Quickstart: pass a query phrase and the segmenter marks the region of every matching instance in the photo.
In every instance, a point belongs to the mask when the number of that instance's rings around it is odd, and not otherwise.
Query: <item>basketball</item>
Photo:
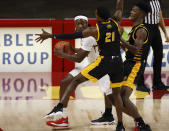
[[[71,51],[70,43],[67,41],[60,41],[56,43],[55,46],[54,50],[57,49],[62,49],[63,47],[64,45],[65,47],[64,52],[70,54],[72,54],[72,49]]]

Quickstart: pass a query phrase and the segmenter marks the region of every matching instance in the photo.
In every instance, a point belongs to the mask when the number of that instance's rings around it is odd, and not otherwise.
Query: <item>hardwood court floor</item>
[[[46,114],[58,103],[58,100],[46,100],[49,99],[57,99],[58,95],[59,87],[57,86],[55,87],[51,86],[51,73],[1,73],[0,76],[1,83],[0,92],[0,131],[55,131],[50,127],[46,126],[45,122],[46,120],[42,118]],[[76,89],[76,100],[71,100],[69,104],[68,108],[70,127],[69,129],[65,129],[65,131],[113,131],[117,125],[101,126],[91,126],[90,121],[99,117],[104,110],[104,106],[103,95],[100,91],[98,85],[94,85],[90,83],[85,83]],[[153,131],[169,131],[169,91],[151,91],[150,95],[147,93],[134,91],[131,96],[131,100],[135,103],[144,119],[151,126]],[[126,128],[126,131],[132,131],[134,126],[134,122],[132,118],[124,114],[124,124]],[[152,82],[152,73],[147,73],[145,76],[145,83],[151,90]],[[162,74],[162,79],[165,84],[169,85],[169,72]],[[114,107],[112,113],[113,111],[116,121],[116,115]],[[48,87],[42,87],[48,85]],[[60,129],[54,129],[57,131]]]
[[[56,130],[57,131],[57,129],[52,129],[52,128],[45,125],[45,119],[43,119],[43,116],[51,110],[54,105],[58,103],[58,101],[56,100],[27,100],[29,101],[23,100],[1,100],[0,103],[0,128],[4,131],[52,131]],[[104,103],[103,99],[78,99],[76,100],[71,100],[68,108],[70,127],[69,129],[65,129],[64,131],[111,131],[115,129],[115,125],[101,126],[92,126],[89,124],[90,120],[97,118],[100,116],[104,109]],[[139,110],[145,121],[151,125],[153,131],[169,131],[169,98],[165,97],[161,99],[141,99],[137,100],[133,99],[132,100],[137,106]],[[124,124],[126,128],[126,131],[132,131],[134,124],[133,119],[129,117],[126,115],[124,115]],[[115,110],[113,108],[113,114],[115,114]],[[116,115],[115,118],[116,120]]]

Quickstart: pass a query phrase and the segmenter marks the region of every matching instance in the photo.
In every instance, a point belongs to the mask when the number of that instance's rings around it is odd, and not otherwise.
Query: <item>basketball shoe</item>
[[[53,108],[52,111],[45,116],[43,117],[49,119],[57,120],[63,117],[63,108],[61,106],[63,105],[59,104]]]
[[[110,125],[115,123],[115,121],[112,114],[108,115],[107,115],[104,113],[101,117],[95,120],[92,120],[90,123],[93,125]]]
[[[133,131],[152,131],[149,125],[147,124],[144,126],[139,126],[137,125],[134,129]]]
[[[59,119],[54,121],[55,120],[51,121],[48,121],[45,123],[49,126],[56,127],[69,127],[68,117],[63,117]]]
[[[116,127],[116,130],[114,131],[125,131],[125,129],[123,125],[123,123],[118,123]]]

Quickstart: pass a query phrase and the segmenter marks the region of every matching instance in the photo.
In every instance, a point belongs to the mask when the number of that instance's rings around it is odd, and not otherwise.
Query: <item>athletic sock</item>
[[[112,108],[106,108],[105,111],[104,115],[107,116],[113,115],[112,114]]]
[[[64,110],[63,109],[63,104],[62,103],[58,103],[58,105],[54,107],[57,107],[55,108],[55,112],[60,111]]]
[[[135,119],[138,124],[138,126],[144,127],[145,125],[144,121],[143,121],[142,117],[137,118]]]
[[[124,126],[123,125],[123,123],[122,122],[118,122],[117,126],[120,127]]]

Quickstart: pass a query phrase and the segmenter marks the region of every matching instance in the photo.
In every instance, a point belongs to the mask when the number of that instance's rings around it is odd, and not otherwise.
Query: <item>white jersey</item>
[[[86,51],[89,51],[89,53],[87,57],[80,63],[76,63],[75,67],[78,67],[83,69],[85,67],[95,61],[99,54],[98,50],[97,43],[94,37],[90,36],[90,37],[80,39],[79,42],[80,40],[79,44],[80,42],[80,48]]]
[[[75,43],[75,47],[78,48],[80,48],[86,51],[89,51],[89,53],[87,57],[85,58],[84,59],[81,63],[75,63],[75,69],[74,69],[70,72],[69,72],[72,76],[76,77],[75,76],[79,74],[81,70],[90,64],[95,61],[99,54],[98,49],[98,47],[96,50],[94,46],[98,45],[97,44],[97,43],[94,37],[90,36],[90,37],[80,39],[76,39]]]

